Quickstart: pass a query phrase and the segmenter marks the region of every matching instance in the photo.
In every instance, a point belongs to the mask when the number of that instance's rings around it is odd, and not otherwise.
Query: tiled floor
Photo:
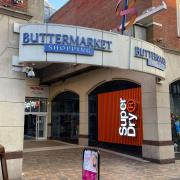
[[[59,149],[34,152],[28,152],[24,153],[23,172],[23,180],[81,180],[82,149],[81,147],[67,146],[67,149]],[[161,165],[148,162],[144,162],[140,161],[132,160],[131,159],[114,154],[101,151],[101,165],[100,172],[101,176],[100,180],[172,180],[180,180],[180,161],[176,161],[176,164],[171,164]]]
[[[49,140],[45,141],[36,141],[32,140],[32,141],[27,140],[25,141],[24,142],[24,147],[25,149],[32,148],[39,148],[46,147],[59,146],[68,145],[66,143],[62,143],[58,141]]]

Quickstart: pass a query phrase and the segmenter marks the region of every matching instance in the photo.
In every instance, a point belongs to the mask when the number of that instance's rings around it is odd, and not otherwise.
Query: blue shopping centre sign
[[[148,50],[142,48],[136,47],[135,48],[135,57],[147,59],[147,65],[153,67],[154,67],[163,71],[166,69],[166,60],[164,58],[157,54]]]
[[[23,40],[22,44],[25,45],[44,45],[44,52],[49,53],[56,53],[75,54],[93,56],[95,50],[99,51],[103,51],[110,52],[112,51],[112,41],[108,41],[100,39],[92,38],[88,38],[63,34],[59,34],[41,33],[25,33],[27,32],[23,33]]]

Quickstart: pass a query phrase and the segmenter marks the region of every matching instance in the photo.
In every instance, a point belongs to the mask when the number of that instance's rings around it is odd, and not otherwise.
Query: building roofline
[[[72,0],[68,0],[64,5],[57,10],[56,11],[50,18],[50,20],[57,14],[55,13],[59,13],[58,12],[69,4],[70,4]]]

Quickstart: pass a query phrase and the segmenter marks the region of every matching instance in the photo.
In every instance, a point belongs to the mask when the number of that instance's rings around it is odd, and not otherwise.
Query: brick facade
[[[108,30],[116,28],[120,21],[120,18],[115,15],[115,9],[116,3],[109,0],[85,0],[87,1],[81,0],[72,0],[68,3],[56,13],[55,13],[53,17],[52,15],[51,22],[56,23],[75,25],[87,27],[91,27],[99,29]],[[151,1],[146,1],[148,2],[142,2],[142,4],[139,10],[139,12],[141,12],[145,9],[151,6]],[[140,0],[138,0],[138,5],[140,2]]]
[[[172,50],[180,51],[180,38],[178,38],[177,26],[177,22],[176,5],[176,1],[174,0],[165,0],[166,3],[168,8],[167,10],[155,16],[154,15],[153,21],[158,23],[162,24],[162,27],[154,26],[153,29],[153,43],[154,43],[162,47]],[[161,0],[153,0],[153,5],[155,5],[155,6],[161,3]]]
[[[110,30],[116,28],[120,22],[120,18],[115,16],[115,8],[116,4],[115,1],[105,0],[70,0],[67,4],[53,15],[50,21],[53,23],[57,23],[74,25],[94,28],[106,30]],[[169,0],[165,0],[168,6],[168,10],[160,13],[152,18],[152,22],[156,22],[162,24],[162,28],[156,25],[149,26],[147,30],[148,37],[147,39],[151,42],[165,48],[180,51],[180,40],[177,36],[177,32],[176,1]],[[161,0],[151,0],[145,1],[137,0],[138,13],[140,14],[147,8],[161,4]]]
[[[0,0],[0,6],[1,6],[9,8],[16,10],[25,11],[27,11],[28,5],[28,0],[23,0],[23,3],[21,4],[14,4],[12,0]]]

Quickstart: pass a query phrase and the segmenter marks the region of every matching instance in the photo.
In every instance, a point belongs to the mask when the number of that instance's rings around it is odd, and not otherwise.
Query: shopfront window
[[[47,112],[47,100],[40,100],[40,112]]]
[[[38,139],[38,140],[47,138],[46,137],[46,133],[47,113],[47,99],[41,98],[26,98],[25,101],[25,110],[24,129],[24,139],[29,140],[34,139]]]
[[[180,151],[180,80],[175,82],[170,85],[170,99],[171,115],[171,121],[172,135],[172,139],[174,143],[175,152],[176,151]]]
[[[110,149],[119,151],[124,153],[141,156],[142,154],[142,146],[141,148],[142,140],[142,118],[141,95],[141,86],[133,82],[122,80],[113,80],[115,81],[110,81],[103,84],[97,87],[90,93],[88,97],[89,107],[88,111],[89,113],[89,146],[96,146]],[[134,100],[136,109],[132,111],[137,118],[137,123],[133,126],[135,126],[136,137],[125,137],[119,135],[119,128],[120,122],[119,124],[120,116],[120,99],[123,98],[128,101],[129,100]],[[131,124],[127,123],[126,127],[128,127]]]
[[[35,98],[26,98],[25,101],[25,112],[29,113],[34,112],[32,113],[37,112],[47,112],[47,99]]]
[[[26,99],[25,102],[25,112],[30,112],[31,110],[31,104],[30,99]]]
[[[53,101],[52,102],[52,136],[54,139],[58,139],[73,143],[77,143],[78,141],[79,121],[79,97],[77,94],[70,92],[64,92],[55,97]]]
[[[140,87],[140,86],[134,83],[128,81],[118,80],[116,81],[111,81],[103,84],[98,87],[92,91],[89,95],[89,143],[90,145],[94,145],[98,144],[98,95],[102,93],[112,92],[122,90],[132,89],[133,88]]]

